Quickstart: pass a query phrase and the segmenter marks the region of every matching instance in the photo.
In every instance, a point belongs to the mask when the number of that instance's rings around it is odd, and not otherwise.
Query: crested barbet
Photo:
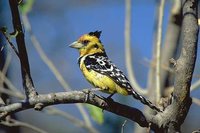
[[[110,60],[109,59],[106,53],[103,45],[100,39],[101,31],[94,31],[96,32],[91,32],[87,34],[82,35],[78,40],[69,45],[72,48],[78,49],[80,56],[78,60],[78,62],[80,69],[87,80],[94,86],[98,88],[100,88],[101,91],[112,94],[119,93],[126,96],[127,95],[132,95],[135,99],[139,100],[144,104],[150,107],[150,108],[159,112],[163,112],[162,111],[148,100],[136,92],[132,86],[127,78],[120,69],[118,69],[114,63]]]

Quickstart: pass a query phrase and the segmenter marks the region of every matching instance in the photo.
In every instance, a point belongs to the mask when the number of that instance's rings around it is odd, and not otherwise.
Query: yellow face
[[[102,46],[100,39],[99,41],[100,33],[99,36],[95,36],[94,34],[91,35],[91,33],[94,33],[96,32],[92,32],[88,34],[86,34],[82,35],[79,39],[71,44],[70,47],[75,48],[79,50],[80,56],[83,56],[89,54],[100,53],[104,52],[104,49],[103,44]]]

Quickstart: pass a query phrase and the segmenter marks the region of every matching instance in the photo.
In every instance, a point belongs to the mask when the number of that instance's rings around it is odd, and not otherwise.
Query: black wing
[[[110,61],[105,53],[95,53],[97,54],[90,55],[85,58],[84,62],[86,66],[87,69],[89,70],[93,70],[100,73],[104,75],[106,75],[113,79],[113,81],[119,85],[120,87],[127,88],[127,90],[131,91],[132,89],[132,88],[129,81],[123,73],[122,71],[121,71]]]
[[[161,110],[153,104],[148,100],[143,97],[133,90],[131,86],[129,81],[123,73],[123,72],[118,69],[108,58],[106,54],[102,53],[97,53],[99,54],[95,54],[87,56],[84,61],[85,64],[87,69],[89,70],[93,70],[102,74],[105,75],[109,76],[113,81],[121,87],[128,89],[126,90],[132,93],[133,97],[139,100],[144,104],[149,106],[151,108],[160,112],[162,112],[162,110]]]

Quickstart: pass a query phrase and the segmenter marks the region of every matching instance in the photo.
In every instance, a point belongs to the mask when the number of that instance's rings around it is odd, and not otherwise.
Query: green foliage
[[[87,107],[89,110],[89,112],[94,121],[98,123],[98,124],[102,124],[104,121],[104,119],[103,110],[95,106],[91,105],[87,105]]]
[[[35,0],[26,0],[26,1],[21,3],[20,5],[20,9],[23,14],[26,14],[30,12],[34,3]]]

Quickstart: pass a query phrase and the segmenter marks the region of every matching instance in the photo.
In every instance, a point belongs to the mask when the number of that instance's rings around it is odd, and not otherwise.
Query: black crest
[[[102,31],[98,31],[98,30],[94,32],[90,32],[89,35],[92,36],[96,36],[97,38],[101,38],[100,37]]]

